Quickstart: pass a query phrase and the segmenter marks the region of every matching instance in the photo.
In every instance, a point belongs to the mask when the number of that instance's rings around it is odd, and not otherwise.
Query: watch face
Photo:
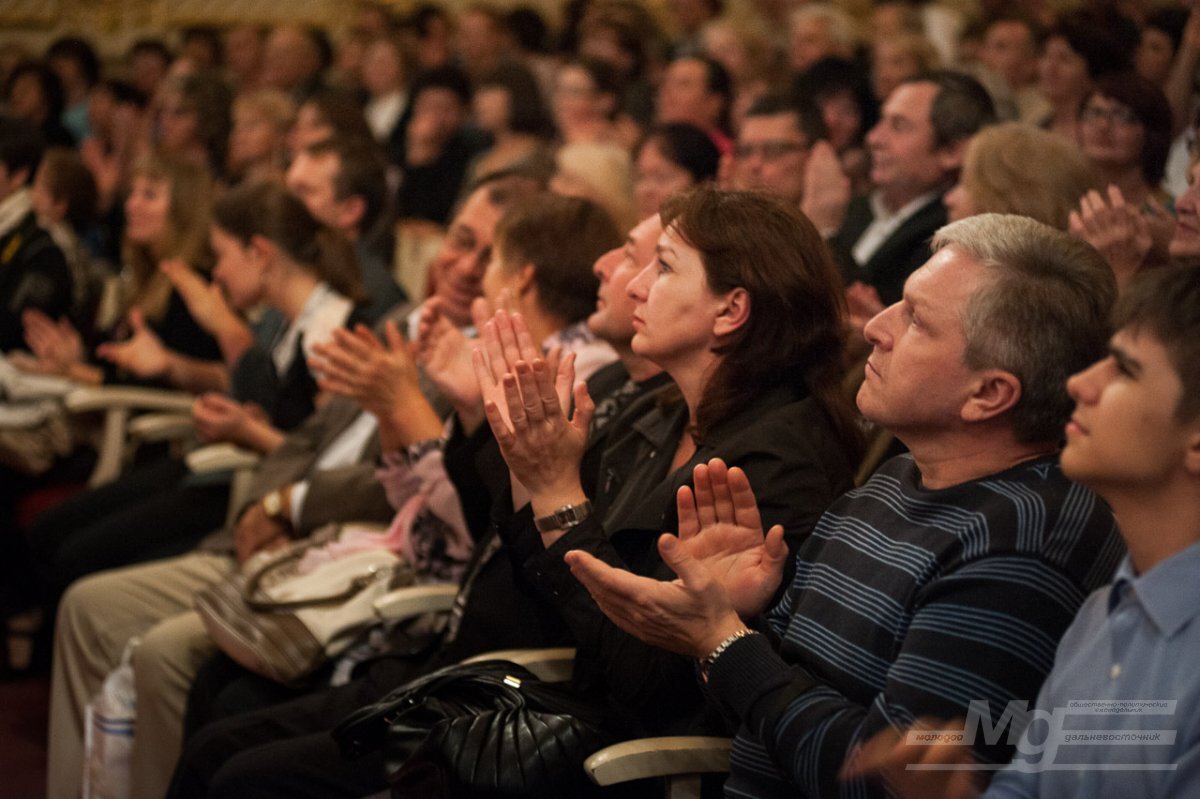
[[[268,516],[273,518],[279,516],[282,509],[282,501],[278,491],[274,491],[264,496],[263,503],[264,510]]]

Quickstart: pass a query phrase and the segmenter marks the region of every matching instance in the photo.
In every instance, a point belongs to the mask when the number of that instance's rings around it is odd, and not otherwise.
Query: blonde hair
[[[297,110],[295,102],[283,92],[272,89],[262,89],[239,95],[234,101],[234,117],[242,110],[267,120],[278,133],[285,134],[292,126]]]
[[[169,195],[169,205],[166,230],[160,241],[152,244],[140,244],[125,240],[122,248],[125,289],[122,314],[134,307],[140,308],[148,319],[159,320],[165,312],[171,293],[171,283],[158,268],[159,261],[170,258],[179,258],[194,268],[207,271],[211,268],[213,259],[209,244],[209,233],[213,185],[210,173],[202,164],[157,153],[149,153],[139,158],[134,165],[131,176],[167,183]]]
[[[579,142],[561,146],[556,155],[557,173],[550,186],[556,193],[580,196],[595,201],[608,212],[620,231],[630,230],[638,221],[633,194],[634,176],[633,163],[628,151],[616,144],[599,142]]]
[[[1074,144],[1050,132],[1011,122],[985,128],[978,133],[967,148],[961,180],[980,212],[994,212],[1026,216],[1061,230],[1066,230],[1070,211],[1076,207],[1080,197],[1095,185],[1096,181],[1088,161]]]

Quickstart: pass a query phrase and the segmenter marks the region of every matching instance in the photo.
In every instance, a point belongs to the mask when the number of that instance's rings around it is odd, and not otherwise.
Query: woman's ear
[[[715,321],[713,333],[717,336],[723,336],[734,332],[747,323],[751,310],[751,297],[746,289],[739,287],[732,290],[726,294]]]

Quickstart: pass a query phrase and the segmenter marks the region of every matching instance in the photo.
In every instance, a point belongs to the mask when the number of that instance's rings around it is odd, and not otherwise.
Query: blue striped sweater
[[[794,580],[778,605],[768,615],[768,635],[742,638],[714,663],[706,690],[739,725],[725,794],[735,797],[866,797],[878,791],[860,780],[841,784],[836,776],[850,748],[887,725],[907,726],[920,716],[951,718],[965,715],[971,701],[986,700],[997,722],[1013,698],[1032,702],[1053,663],[1056,645],[1086,596],[1109,580],[1124,550],[1109,509],[1087,489],[1064,478],[1054,458],[1029,461],[995,475],[940,490],[925,490],[911,455],[886,462],[866,484],[831,505],[799,552]],[[987,760],[1006,763],[1012,752],[1006,745],[984,746],[978,752]]]

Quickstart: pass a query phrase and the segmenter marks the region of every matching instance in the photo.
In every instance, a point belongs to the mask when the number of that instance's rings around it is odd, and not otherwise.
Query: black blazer
[[[852,255],[852,248],[874,219],[867,196],[856,197],[850,203],[843,225],[829,242],[830,248],[840,268],[847,285],[859,281],[875,287],[885,305],[889,305],[901,299],[905,279],[931,256],[930,241],[934,233],[947,222],[946,210],[940,195],[921,208],[887,238],[870,259],[860,266]]]

